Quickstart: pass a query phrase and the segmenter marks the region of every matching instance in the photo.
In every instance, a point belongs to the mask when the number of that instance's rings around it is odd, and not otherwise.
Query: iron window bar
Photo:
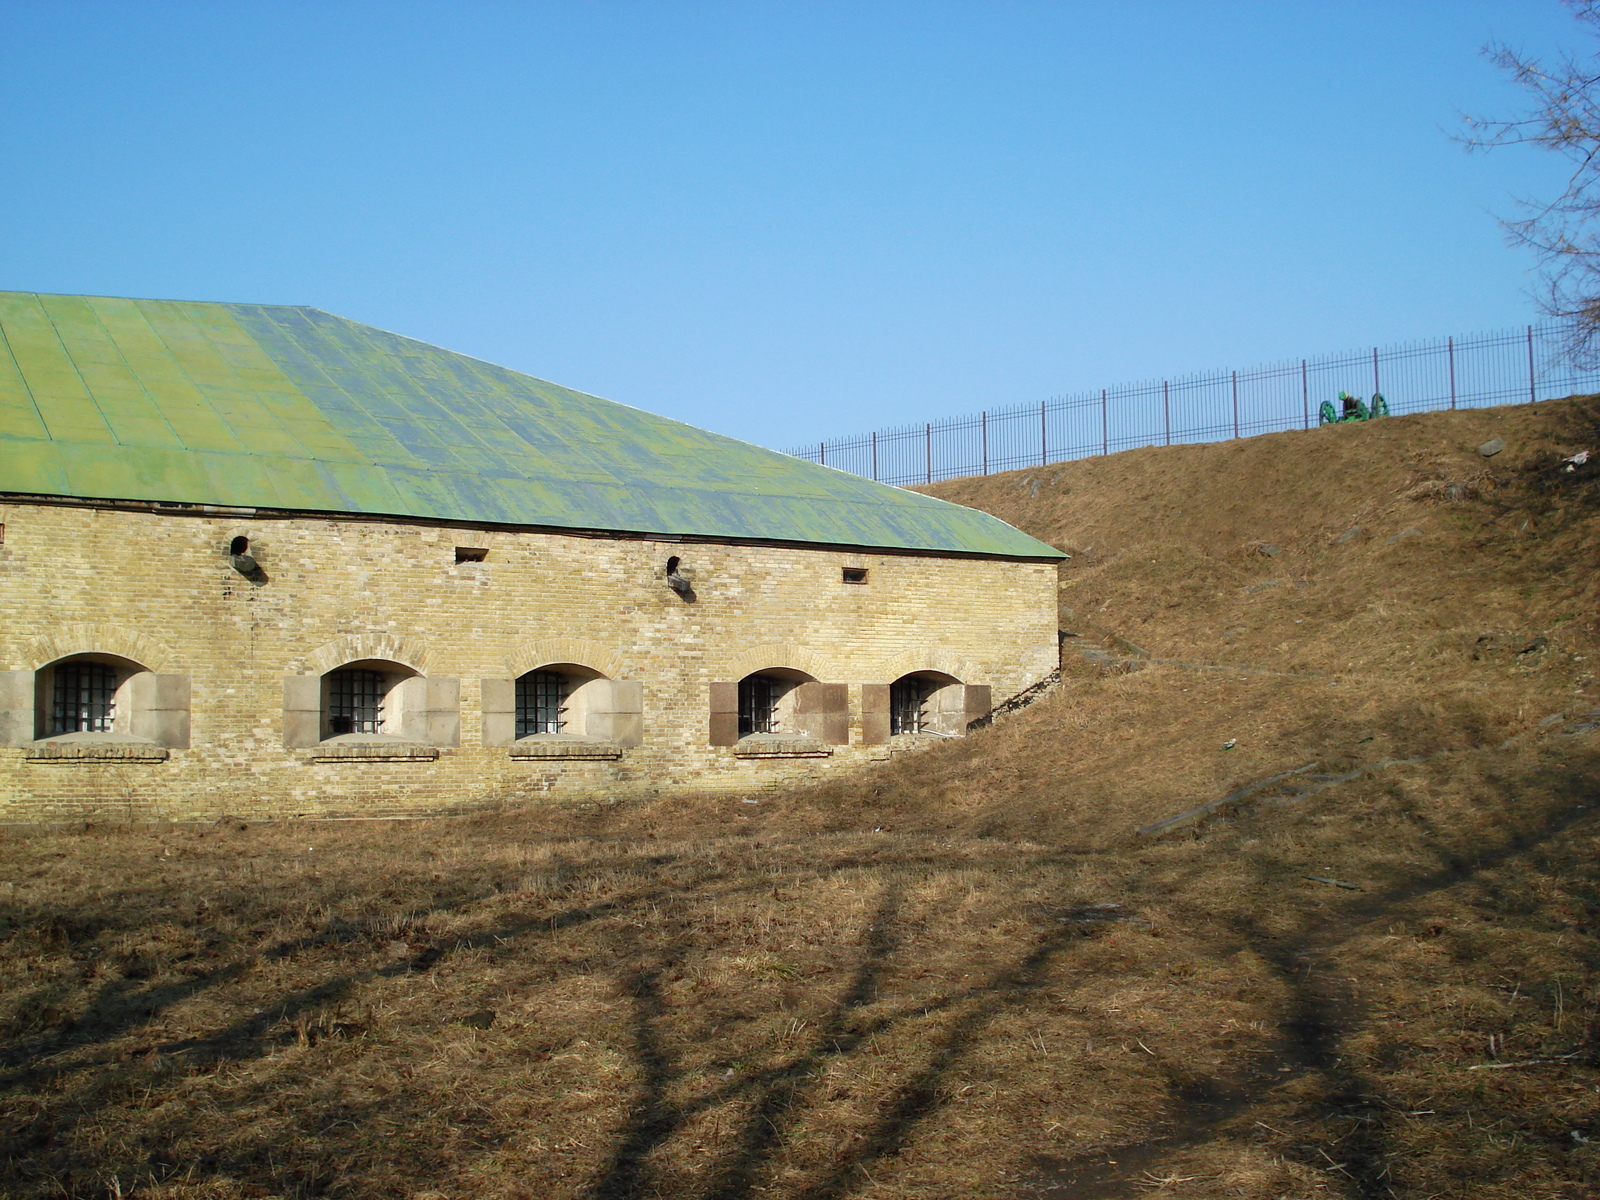
[[[329,704],[330,735],[352,734],[378,734],[382,732],[384,719],[385,677],[381,672],[365,669],[347,669],[334,672],[330,681]]]
[[[567,677],[555,672],[534,671],[518,678],[516,693],[516,736],[520,738],[531,735],[561,733],[566,723],[564,719],[565,703],[569,694]]]
[[[891,735],[923,733],[926,724],[924,710],[926,702],[934,688],[925,681],[912,678],[895,681],[891,686],[890,705]]]
[[[80,732],[112,732],[115,717],[116,669],[106,664],[89,662],[66,663],[55,669],[51,731],[53,735]]]
[[[739,681],[739,735],[743,737],[752,734],[769,734],[777,732],[776,710],[778,701],[782,693],[780,681],[767,676],[755,675]]]

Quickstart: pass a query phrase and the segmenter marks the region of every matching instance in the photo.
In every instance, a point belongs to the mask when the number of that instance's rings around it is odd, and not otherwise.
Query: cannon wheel
[[[1319,410],[1319,425],[1339,422],[1339,415],[1333,403],[1325,400],[1321,404]]]
[[[1374,393],[1370,414],[1371,418],[1389,415],[1389,408],[1385,399],[1381,393]]]

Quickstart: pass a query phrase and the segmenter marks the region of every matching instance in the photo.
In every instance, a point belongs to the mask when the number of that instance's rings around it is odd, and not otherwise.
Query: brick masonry
[[[1056,667],[1056,564],[853,552],[821,548],[689,543],[296,516],[174,515],[136,509],[12,503],[0,507],[0,672],[10,672],[13,704],[29,674],[67,655],[98,652],[130,660],[156,674],[160,694],[189,697],[187,745],[174,733],[165,754],[44,752],[19,744],[0,747],[0,821],[415,815],[537,802],[710,789],[756,791],[883,757],[885,746],[863,743],[863,699],[881,709],[882,685],[912,671],[933,670],[990,690],[998,703]],[[285,746],[285,676],[320,675],[345,663],[373,658],[396,662],[432,680],[459,682],[459,743],[401,759]],[[484,745],[485,680],[490,681],[491,711],[505,706],[492,684],[555,661],[573,663],[642,687],[642,740],[605,756],[518,754],[504,745]],[[784,668],[847,687],[849,744],[754,756],[710,743],[711,688],[764,668]],[[244,535],[266,581],[243,577],[228,558],[230,540]],[[695,599],[687,603],[664,582],[665,560],[674,554],[692,580]],[[482,562],[456,563],[456,547],[487,548]],[[843,567],[867,568],[867,584],[842,583]],[[429,697],[457,695],[449,686],[429,686]]]

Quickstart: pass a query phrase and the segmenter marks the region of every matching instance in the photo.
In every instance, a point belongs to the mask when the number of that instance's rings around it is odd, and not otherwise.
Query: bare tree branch
[[[1563,191],[1550,202],[1518,201],[1521,217],[1500,220],[1511,244],[1532,251],[1538,261],[1543,285],[1540,308],[1548,315],[1563,319],[1570,331],[1564,351],[1578,366],[1600,366],[1600,231],[1595,222],[1600,216],[1600,52],[1584,56],[1568,53],[1550,66],[1500,42],[1486,47],[1485,55],[1531,94],[1528,113],[1509,120],[1466,115],[1467,133],[1460,139],[1470,150],[1485,150],[1517,145],[1533,146],[1556,153],[1573,164]],[[1600,40],[1600,0],[1569,0],[1576,20],[1593,36]]]

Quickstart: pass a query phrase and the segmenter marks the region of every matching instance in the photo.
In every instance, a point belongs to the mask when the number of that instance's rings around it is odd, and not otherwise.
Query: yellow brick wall
[[[991,687],[996,703],[1030,685],[1056,666],[1055,565],[789,548],[627,540],[336,519],[174,515],[108,508],[11,504],[0,508],[0,670],[34,670],[65,654],[98,651],[126,656],[157,672],[187,674],[192,682],[191,746],[156,764],[37,764],[20,748],[0,748],[0,821],[414,814],[569,797],[606,797],[676,789],[759,789],[880,758],[883,747],[860,746],[860,686],[928,668]],[[283,747],[282,676],[318,672],[367,656],[396,659],[424,674],[461,680],[461,743],[431,762],[311,762],[311,751]],[[481,744],[480,680],[513,678],[537,664],[571,660],[643,685],[645,738],[617,761],[527,762]],[[779,665],[850,686],[853,742],[825,759],[742,760],[708,742],[708,685]],[[243,534],[270,582],[253,587],[225,557],[230,538]],[[688,604],[664,584],[667,556],[680,555],[697,597]],[[455,546],[488,547],[487,561],[456,565]],[[840,582],[846,565],[870,569],[866,586]]]

